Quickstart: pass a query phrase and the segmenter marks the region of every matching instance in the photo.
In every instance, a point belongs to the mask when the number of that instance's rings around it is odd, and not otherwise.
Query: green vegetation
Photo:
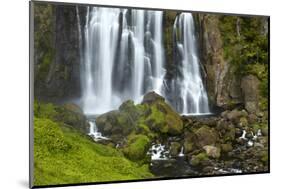
[[[54,8],[52,5],[48,4],[40,3],[36,3],[36,8],[34,8],[34,44],[35,48],[34,49],[38,52],[39,56],[37,56],[38,60],[35,62],[38,62],[38,65],[35,65],[36,75],[35,73],[36,82],[40,81],[44,81],[46,79],[49,72],[51,66],[50,66],[54,58],[55,51],[54,46]]]
[[[58,113],[56,110],[56,106],[51,103],[39,103],[36,99],[34,102],[34,116],[40,118],[42,118],[55,119],[55,118]]]
[[[173,135],[180,134],[183,128],[183,124],[181,119],[179,115],[175,112],[174,112],[170,106],[163,101],[159,100],[158,100],[149,106],[146,104],[141,105],[137,105],[138,109],[142,110],[144,112],[138,121],[140,126],[141,125],[145,125],[149,126],[150,129],[158,132],[158,131],[162,134],[169,134]]]
[[[130,159],[136,161],[144,159],[149,148],[150,143],[150,139],[147,136],[143,135],[133,135],[135,134],[128,136],[128,146],[123,150],[125,155]]]
[[[121,152],[111,147],[99,144],[93,142],[91,138],[79,132],[62,121],[58,122],[54,117],[56,113],[55,109],[59,107],[50,104],[46,104],[35,102],[34,133],[34,164],[35,168],[34,181],[34,185],[66,184],[87,182],[104,181],[125,180],[150,178],[154,176],[149,171],[147,165],[141,165],[127,160]],[[143,144],[149,141],[147,137],[139,135],[137,135],[131,139],[132,143],[131,147],[136,153],[140,149],[145,151]]]
[[[190,163],[191,165],[195,166],[203,164],[203,163],[209,159],[206,153],[202,152],[196,155],[193,155],[191,160]]]
[[[239,69],[243,70],[244,66],[256,64],[268,64],[268,43],[267,38],[268,40],[267,32],[265,28],[266,20],[260,17],[248,17],[226,16],[221,16],[220,19],[220,25],[219,25],[221,32],[223,40],[224,45],[225,57],[229,59],[230,57],[232,63],[237,65]],[[234,55],[240,55],[238,56],[232,56]]]
[[[257,76],[260,81],[260,93],[262,104],[261,102],[260,107],[263,111],[267,109],[268,87],[268,44],[267,19],[262,17],[249,17],[227,16],[221,16],[220,19],[220,25],[219,25],[223,41],[224,55],[227,61],[229,61],[234,68],[235,74],[242,76],[251,74]]]

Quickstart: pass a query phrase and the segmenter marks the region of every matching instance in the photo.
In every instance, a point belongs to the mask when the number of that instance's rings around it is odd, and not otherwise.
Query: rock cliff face
[[[258,102],[260,98],[259,93],[267,94],[267,88],[261,89],[262,86],[267,86],[268,75],[266,70],[268,61],[267,57],[268,49],[267,37],[268,33],[267,28],[268,22],[266,18],[251,18],[232,16],[221,16],[201,13],[195,15],[197,18],[200,43],[201,64],[202,64],[206,73],[205,78],[209,99],[214,107],[221,107],[226,109],[230,109],[243,106],[250,114],[258,111]],[[267,95],[263,95],[263,98],[267,98]],[[251,90],[252,95],[249,94]]]
[[[35,59],[35,70],[38,70],[35,76],[35,97],[46,101],[57,102],[64,101],[72,98],[76,98],[80,96],[80,73],[79,50],[78,31],[76,11],[75,6],[70,6],[59,5],[52,7],[54,13],[48,16],[52,16],[50,20],[52,26],[50,32],[50,33],[45,33],[46,37],[51,34],[52,36],[52,42],[49,47],[52,51],[49,56],[45,56],[45,62],[48,62],[45,70],[41,69],[44,67],[44,59]],[[36,55],[40,55],[48,54],[48,49],[46,48],[36,52]],[[45,31],[36,31],[35,32],[43,32]]]
[[[248,75],[248,76],[243,77],[241,82],[241,86],[243,94],[245,108],[249,113],[253,113],[258,112],[259,108],[258,104],[259,98],[259,86],[260,82],[257,77],[256,77],[252,75]]]
[[[206,71],[205,77],[206,81],[206,86],[211,104],[221,107],[227,108],[231,104],[236,104],[241,102],[240,80],[235,74],[232,66],[229,61],[224,58],[224,54],[222,37],[219,28],[219,18],[218,16],[203,14],[199,14],[199,25],[201,48],[201,53],[202,63]]]

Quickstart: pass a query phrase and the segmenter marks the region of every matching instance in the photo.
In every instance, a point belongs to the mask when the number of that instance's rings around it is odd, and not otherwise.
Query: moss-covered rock
[[[181,148],[181,144],[177,142],[171,142],[170,147],[170,155],[173,157],[179,156],[178,155],[180,152]]]
[[[39,118],[45,118],[71,126],[79,131],[84,133],[88,133],[89,129],[89,125],[86,118],[83,114],[81,110],[77,105],[73,104],[68,104],[61,106],[55,105],[51,103],[47,103],[36,101],[34,101],[34,115]]]
[[[203,126],[196,131],[195,132],[196,138],[197,136],[197,141],[196,141],[199,146],[202,147],[206,146],[207,145],[215,145],[218,138],[217,134],[215,130],[209,127],[204,125],[205,126]]]
[[[77,105],[73,103],[67,103],[62,106],[67,110],[80,114],[83,114],[83,110]]]
[[[225,142],[231,142],[235,140],[236,133],[236,129],[235,129],[234,125],[230,124],[231,125],[228,125],[227,129],[224,130],[224,132],[220,132],[220,133],[222,136],[222,140]]]
[[[55,120],[59,122],[62,122],[73,127],[79,131],[84,133],[88,133],[89,131],[89,125],[86,118],[77,108],[73,109],[75,107],[64,106],[62,107],[57,107],[56,110],[57,114],[54,119]]]
[[[190,164],[193,166],[196,166],[206,164],[206,163],[209,159],[206,153],[202,152],[196,155],[193,155],[190,160]]]
[[[147,93],[144,97],[142,104],[149,104],[148,108],[150,113],[141,117],[140,122],[143,122],[147,124],[151,129],[152,130],[159,132],[163,134],[176,135],[181,134],[183,130],[183,123],[179,114],[174,111],[166,102],[165,104],[164,98],[153,92]]]
[[[267,152],[266,150],[262,152],[261,155],[261,161],[266,165],[268,165],[268,150]]]
[[[119,135],[120,140],[121,139],[128,135],[133,131],[137,129],[138,124],[138,120],[141,115],[145,113],[145,106],[142,107],[134,105],[133,101],[129,100],[121,104],[118,110],[111,111],[101,115],[96,118],[96,124],[99,130],[104,134],[108,136],[115,135],[115,136]],[[144,124],[141,125],[142,128],[139,128],[139,132],[143,128],[145,131]]]
[[[150,139],[147,136],[143,135],[130,135],[128,138],[128,142],[126,146],[123,150],[124,153],[126,157],[128,157],[130,160],[137,161],[144,159],[146,155],[149,148],[150,143]]]
[[[142,104],[152,104],[156,102],[163,102],[165,101],[164,97],[161,96],[153,91],[148,93],[143,97]]]
[[[196,136],[193,132],[189,131],[185,131],[184,136],[183,144],[184,148],[184,153],[186,154],[193,151],[196,147]]]
[[[248,126],[248,121],[246,117],[241,117],[239,121],[239,126],[244,127],[244,128]]]
[[[229,152],[233,150],[232,144],[230,143],[224,143],[226,144],[221,144],[221,151],[225,153]]]

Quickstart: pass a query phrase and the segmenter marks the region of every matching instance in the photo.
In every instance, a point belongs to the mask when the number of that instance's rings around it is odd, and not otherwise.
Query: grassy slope
[[[135,179],[150,178],[154,176],[148,171],[148,166],[141,166],[128,160],[117,150],[100,144],[95,143],[89,138],[79,133],[74,130],[64,126],[49,119],[43,118],[34,118],[34,131],[35,135],[34,140],[34,151],[35,169],[34,184],[37,185],[64,184],[87,182],[104,181],[125,180]]]

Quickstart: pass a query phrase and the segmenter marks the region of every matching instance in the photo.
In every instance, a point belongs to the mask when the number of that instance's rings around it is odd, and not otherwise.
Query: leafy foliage
[[[233,65],[235,69],[235,73],[241,76],[252,74],[258,77],[260,81],[260,93],[263,98],[268,98],[268,54],[269,52],[268,45],[267,18],[259,17],[250,17],[228,16],[221,16],[220,19],[220,25],[219,25],[222,36],[223,42],[224,54],[227,61],[230,61],[231,65]]]

